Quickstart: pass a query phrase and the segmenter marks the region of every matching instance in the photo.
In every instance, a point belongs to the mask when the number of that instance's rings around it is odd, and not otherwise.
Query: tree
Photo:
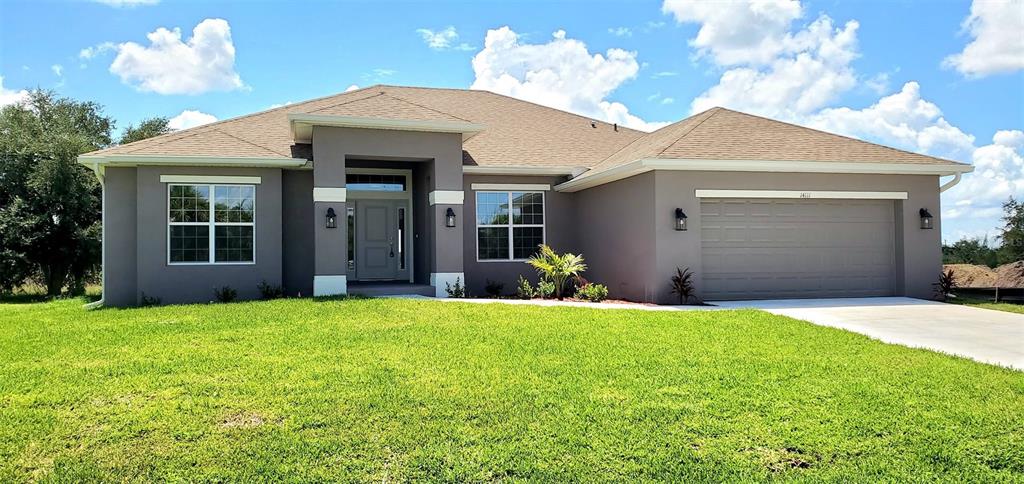
[[[989,246],[987,237],[984,238],[962,239],[956,242],[952,245],[943,245],[943,264],[966,264],[983,265],[994,268],[998,265],[998,251]]]
[[[141,122],[138,127],[129,124],[119,141],[119,144],[125,144],[137,141],[172,132],[174,130],[169,127],[169,122],[168,118],[163,117],[147,118]]]
[[[8,291],[22,283],[28,271],[40,273],[50,296],[59,296],[65,285],[69,285],[73,294],[82,292],[86,275],[100,262],[100,187],[93,173],[77,163],[77,156],[110,145],[112,120],[102,114],[102,107],[95,103],[56,97],[55,92],[36,89],[31,92],[25,102],[0,108],[0,266],[4,271],[0,289]],[[16,271],[9,277],[5,271],[10,267]]]
[[[1016,201],[1011,195],[1009,200],[1003,204],[1004,214],[1002,219],[1005,224],[999,237],[1002,244],[1000,251],[1001,261],[1005,263],[1024,260],[1024,203]]]

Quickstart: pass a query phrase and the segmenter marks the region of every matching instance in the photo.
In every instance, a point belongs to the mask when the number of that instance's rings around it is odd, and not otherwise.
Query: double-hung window
[[[545,239],[544,214],[544,192],[504,192],[476,191],[477,244],[478,260],[521,260],[526,259],[537,252],[539,245],[543,244]]]
[[[173,264],[202,264],[206,263],[245,264],[255,262],[255,185],[183,184],[169,184],[168,189],[168,263]]]

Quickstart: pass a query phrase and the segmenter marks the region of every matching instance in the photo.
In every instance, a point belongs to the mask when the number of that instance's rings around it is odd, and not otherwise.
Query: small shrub
[[[265,281],[262,281],[257,287],[261,294],[261,299],[268,300],[275,299],[284,297],[284,290],[282,286],[269,284]]]
[[[504,284],[499,282],[486,279],[485,292],[489,297],[498,298],[501,294],[504,288]]]
[[[588,283],[577,289],[575,296],[578,299],[583,299],[592,302],[600,302],[608,298],[608,288],[604,285],[600,284]]]
[[[689,268],[681,269],[677,267],[677,274],[671,277],[671,281],[672,285],[671,292],[678,295],[679,300],[679,304],[686,304],[693,295],[695,291],[693,280],[693,274]]]
[[[551,297],[555,294],[555,283],[547,280],[541,280],[538,284],[536,290],[536,295],[544,299],[547,299]]]
[[[147,307],[158,306],[162,303],[161,298],[157,297],[149,296],[143,291],[140,298],[140,307]]]
[[[940,274],[938,282],[934,283],[936,299],[940,301],[946,301],[953,291],[957,288],[957,284],[954,278],[954,273],[952,269]]]
[[[552,283],[554,287],[554,294],[559,300],[563,299],[563,292],[567,281],[585,271],[587,267],[582,256],[570,253],[558,254],[549,246],[541,243],[538,253],[528,259],[527,263],[536,269],[542,278]]]
[[[520,275],[518,279],[517,284],[516,294],[519,299],[529,300],[537,295],[537,291],[533,287],[529,280]]]
[[[219,288],[214,289],[215,296],[217,301],[223,303],[228,303],[234,301],[237,297],[237,291],[230,286],[225,285]]]
[[[467,294],[465,288],[461,283],[460,278],[456,278],[454,285],[446,282],[446,290],[448,297],[453,298],[463,298],[467,297]]]

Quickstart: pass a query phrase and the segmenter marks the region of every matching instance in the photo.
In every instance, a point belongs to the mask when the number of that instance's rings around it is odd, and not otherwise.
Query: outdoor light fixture
[[[336,213],[333,207],[328,207],[326,214],[326,228],[331,229],[337,228],[336,217]]]
[[[675,231],[687,231],[687,217],[681,208],[675,208]]]
[[[934,229],[933,221],[933,217],[931,213],[925,208],[921,208],[919,211],[921,222],[920,229]]]
[[[449,207],[446,212],[446,221],[445,225],[449,228],[455,227],[455,223],[456,217],[455,213],[453,209]]]

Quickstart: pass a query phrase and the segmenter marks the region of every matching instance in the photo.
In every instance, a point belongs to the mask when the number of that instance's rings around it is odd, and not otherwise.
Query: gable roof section
[[[84,159],[98,159],[115,155],[138,156],[176,156],[200,153],[208,157],[243,157],[277,159],[311,153],[303,144],[295,145],[288,115],[316,115],[408,121],[470,123],[484,126],[484,130],[463,143],[464,165],[484,167],[535,167],[546,169],[591,166],[644,134],[638,131],[598,121],[570,113],[486,91],[456,89],[373,86],[367,88],[293,104],[160,136],[83,155]]]

